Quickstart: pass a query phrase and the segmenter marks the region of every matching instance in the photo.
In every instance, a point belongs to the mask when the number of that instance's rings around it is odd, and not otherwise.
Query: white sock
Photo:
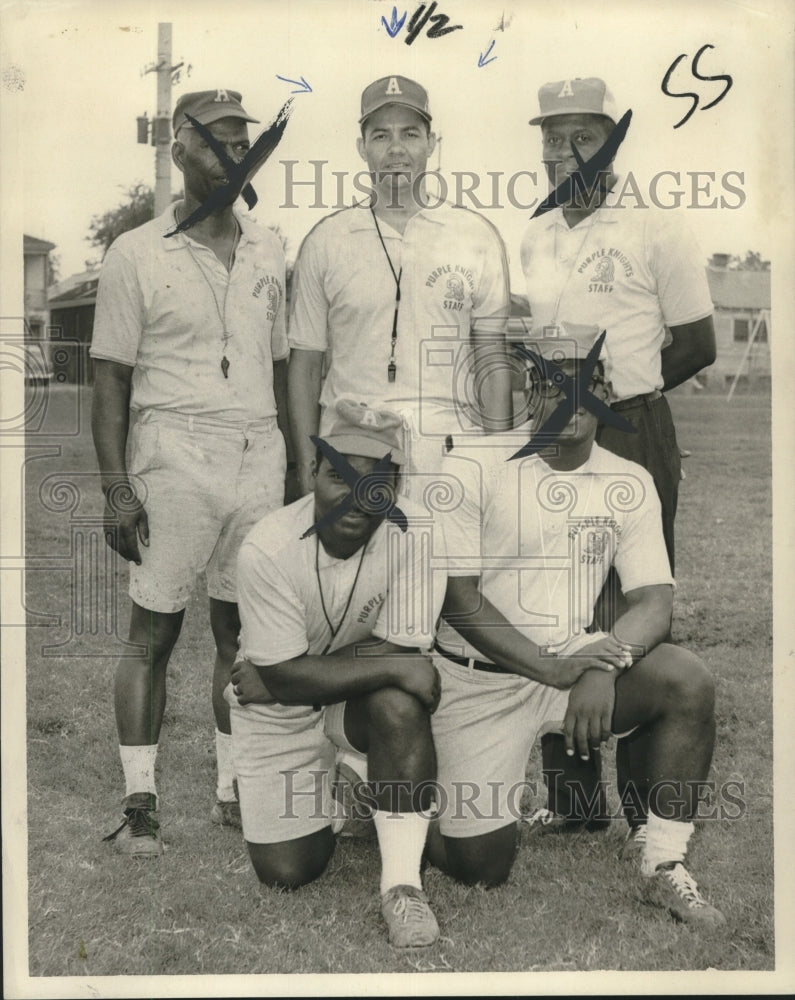
[[[158,745],[118,745],[126,784],[126,795],[143,792],[157,795],[155,783],[155,767]]]
[[[663,819],[650,811],[646,827],[646,840],[641,859],[641,870],[643,875],[652,876],[659,865],[672,862],[684,862],[688,841],[694,829],[693,823]]]
[[[382,866],[380,888],[381,896],[395,885],[410,885],[421,890],[420,864],[430,821],[428,815],[412,812],[400,813],[377,809],[374,814],[374,821],[379,843]]]
[[[235,774],[232,759],[232,737],[216,728],[215,733],[217,772],[217,782],[216,791],[217,799],[222,802],[234,801],[236,798],[233,785]]]

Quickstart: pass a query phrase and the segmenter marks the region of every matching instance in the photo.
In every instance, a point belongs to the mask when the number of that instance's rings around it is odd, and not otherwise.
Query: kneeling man
[[[721,913],[705,901],[683,863],[698,801],[698,783],[707,777],[714,743],[713,682],[701,661],[692,653],[663,641],[670,623],[673,584],[661,526],[660,504],[651,477],[641,466],[607,452],[594,443],[598,420],[621,420],[607,408],[611,390],[598,357],[604,339],[582,326],[569,337],[536,341],[530,385],[530,441],[502,436],[502,447],[453,449],[442,470],[460,481],[460,500],[445,519],[449,579],[435,661],[442,679],[442,698],[433,719],[439,783],[448,799],[439,819],[442,837],[432,843],[431,859],[462,881],[495,885],[506,879],[512,866],[517,836],[516,790],[522,787],[528,755],[539,731],[563,729],[567,754],[586,760],[612,735],[643,734],[647,740],[650,810],[646,826],[633,833],[649,891],[678,918],[715,926],[725,922]],[[596,601],[612,564],[617,569],[628,606],[609,633],[587,633]],[[463,807],[448,808],[463,787],[468,795]]]
[[[334,850],[329,793],[337,748],[366,754],[370,793],[382,861],[381,898],[391,944],[400,947],[430,945],[438,936],[438,926],[421,887],[420,863],[428,828],[436,768],[429,720],[441,694],[439,676],[426,653],[431,648],[445,590],[444,555],[439,537],[427,538],[431,519],[403,498],[395,506],[398,472],[406,459],[399,447],[400,417],[341,399],[328,435],[318,440],[313,493],[261,520],[246,538],[238,558],[241,635],[240,660],[233,669],[234,689],[227,689],[231,705],[233,757],[238,781],[244,835],[257,877],[265,885],[294,888],[321,876]],[[443,567],[433,572],[432,560]]]

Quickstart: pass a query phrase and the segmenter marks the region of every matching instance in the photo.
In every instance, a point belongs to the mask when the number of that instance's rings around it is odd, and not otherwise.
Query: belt
[[[438,645],[438,643],[434,643],[434,651],[451,662],[469,669],[474,669],[493,673],[508,674],[513,674],[513,672],[499,665],[486,661],[460,656],[447,651]]]
[[[662,397],[662,393],[656,389],[648,393],[641,394],[622,400],[611,403],[611,409],[618,411],[629,409],[639,406],[648,406],[653,402]]]

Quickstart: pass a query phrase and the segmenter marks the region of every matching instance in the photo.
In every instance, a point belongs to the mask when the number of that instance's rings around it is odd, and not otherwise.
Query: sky
[[[792,72],[791,40],[781,29],[774,0],[692,2],[615,0],[609,5],[563,0],[543,7],[518,0],[437,0],[436,11],[462,27],[436,39],[425,29],[407,46],[407,23],[420,0],[235,0],[181,3],[30,0],[2,6],[2,98],[19,131],[20,173],[4,169],[0,190],[5,218],[10,210],[25,232],[56,243],[62,278],[82,269],[96,251],[85,239],[91,218],[119,204],[131,184],[154,184],[154,148],[136,143],[136,115],[156,113],[156,76],[143,71],[156,60],[158,21],[172,23],[174,62],[192,66],[173,88],[173,101],[184,91],[220,87],[241,90],[246,108],[266,126],[295,87],[277,78],[308,81],[313,91],[295,95],[293,114],[281,144],[253,182],[260,199],[253,216],[264,225],[279,225],[288,239],[288,257],[294,258],[306,231],[339,203],[338,183],[347,204],[356,194],[351,176],[364,168],[355,147],[361,90],[373,79],[397,73],[417,79],[428,88],[434,129],[441,138],[441,169],[454,201],[457,174],[475,173],[484,214],[500,229],[508,251],[513,291],[523,291],[518,247],[535,199],[546,196],[538,128],[529,126],[542,82],[576,76],[603,76],[612,88],[620,111],[632,108],[633,120],[616,162],[619,172],[632,171],[647,202],[653,176],[668,170],[658,183],[657,196],[669,205],[676,190],[706,257],[715,251],[743,255],[749,248],[775,259],[775,226],[787,224],[773,190],[778,174],[770,143],[771,110],[783,103],[782,79]],[[696,91],[700,104],[686,123],[674,129],[693,101],[663,93],[662,78],[678,56],[684,56],[670,76],[670,92]],[[319,206],[312,186],[296,186],[289,208],[288,171],[297,180],[311,180],[320,169],[323,183]],[[730,75],[731,87],[712,108],[701,109],[725,90],[724,80],[696,80],[691,60],[707,44],[695,68],[702,77]],[[409,17],[394,39],[386,29],[394,10]],[[180,190],[180,174],[172,168],[172,189]],[[500,207],[491,207],[495,183]]]

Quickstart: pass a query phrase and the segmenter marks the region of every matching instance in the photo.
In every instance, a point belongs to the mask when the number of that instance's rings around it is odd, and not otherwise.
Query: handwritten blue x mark
[[[390,451],[380,459],[369,473],[359,476],[343,455],[332,446],[317,436],[311,435],[310,439],[350,488],[350,492],[342,501],[305,531],[302,535],[302,540],[342,517],[355,506],[366,513],[384,516],[398,526],[402,532],[406,532],[408,525],[407,518],[401,509],[392,501],[384,510],[384,501],[389,494],[390,488],[387,483],[392,456]]]
[[[525,445],[508,459],[511,460],[531,455],[549,446],[569,422],[575,412],[581,405],[597,416],[600,421],[628,433],[636,433],[638,429],[590,392],[589,386],[606,334],[604,330],[589,351],[576,378],[568,375],[556,364],[520,344],[515,345],[518,352],[535,365],[543,377],[552,381],[561,388],[564,397],[544,424]]]

